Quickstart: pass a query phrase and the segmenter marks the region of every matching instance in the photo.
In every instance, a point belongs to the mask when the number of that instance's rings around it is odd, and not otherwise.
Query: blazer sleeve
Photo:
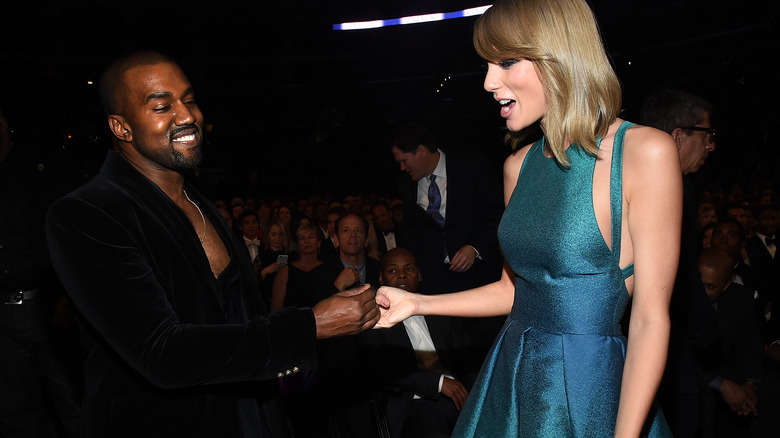
[[[137,373],[159,388],[170,389],[198,385],[273,378],[280,374],[315,367],[315,349],[316,327],[313,314],[309,309],[285,309],[265,317],[255,317],[245,324],[226,324],[216,320],[207,324],[181,322],[166,288],[179,280],[192,286],[183,275],[158,278],[148,256],[141,248],[151,236],[138,236],[137,230],[93,204],[78,198],[63,198],[53,204],[47,219],[46,232],[54,267],[77,309],[99,344],[106,346]],[[193,287],[189,305],[205,308],[208,303],[202,291],[209,286]],[[186,263],[188,255],[171,253],[172,263]]]

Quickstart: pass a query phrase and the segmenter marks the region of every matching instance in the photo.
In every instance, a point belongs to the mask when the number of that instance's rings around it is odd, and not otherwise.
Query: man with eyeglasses
[[[680,259],[670,310],[670,317],[672,322],[669,353],[665,373],[659,392],[663,410],[675,438],[698,436],[701,420],[700,402],[701,394],[701,371],[696,358],[696,351],[714,342],[717,331],[717,322],[714,318],[698,271],[699,245],[697,222],[697,205],[694,185],[690,178],[705,162],[708,156],[715,148],[715,130],[711,125],[712,105],[705,100],[684,91],[665,89],[652,94],[644,102],[640,112],[639,123],[663,130],[671,135],[677,145],[683,177],[683,216]]]

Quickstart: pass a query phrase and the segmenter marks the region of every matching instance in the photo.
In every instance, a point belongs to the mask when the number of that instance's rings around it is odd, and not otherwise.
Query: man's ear
[[[131,129],[124,117],[117,115],[110,115],[108,118],[109,127],[112,133],[120,140],[124,142],[131,142],[133,138]]]
[[[424,146],[421,144],[420,146],[419,144],[415,150],[415,155],[419,156],[422,152],[423,154],[429,150]]]
[[[678,127],[679,128],[675,128],[672,132],[671,135],[677,146],[677,148],[679,151],[682,147],[682,138],[681,136],[685,133],[683,129]]]
[[[384,284],[383,274],[381,270],[380,269],[379,276],[379,284],[382,285]]]

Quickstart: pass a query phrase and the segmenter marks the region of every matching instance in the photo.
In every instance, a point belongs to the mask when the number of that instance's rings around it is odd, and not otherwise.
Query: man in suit
[[[432,132],[421,124],[411,123],[400,128],[391,151],[401,170],[409,176],[399,179],[398,193],[406,209],[401,234],[408,249],[415,254],[426,277],[426,293],[447,293],[476,287],[499,279],[501,266],[496,234],[503,208],[501,188],[490,169],[487,158],[480,154],[454,151],[446,153],[439,148]]]
[[[263,308],[247,309],[244,303],[247,296],[258,292],[246,250],[210,202],[186,181],[185,175],[199,166],[204,120],[187,77],[173,60],[156,52],[137,52],[118,59],[102,74],[100,89],[109,127],[115,139],[115,150],[109,152],[98,176],[51,206],[47,221],[47,234],[52,262],[82,320],[89,351],[85,364],[84,437],[240,437],[285,436],[273,426],[279,417],[264,400],[273,393],[252,391],[258,387],[252,384],[315,367],[315,339],[355,333],[372,326],[379,317],[372,291],[360,289],[334,296],[309,309],[286,308],[268,315]]]
[[[335,259],[338,253],[337,245],[335,242],[335,225],[338,218],[345,214],[346,210],[341,207],[332,207],[327,211],[326,218],[326,233],[324,233],[324,238],[320,247],[320,258],[325,262]]]
[[[342,291],[370,283],[374,287],[378,284],[380,261],[367,255],[369,224],[363,216],[356,213],[347,213],[336,219],[334,239],[337,249],[337,255],[329,261],[340,273],[334,284],[337,290]]]
[[[341,434],[348,436],[367,436],[372,427],[367,414],[367,408],[358,396],[362,391],[359,380],[354,377],[360,373],[356,336],[347,336],[321,342],[319,346],[318,365],[318,375],[321,382],[322,405]],[[379,282],[380,261],[367,255],[369,223],[362,215],[350,211],[338,217],[334,224],[334,241],[336,245],[336,255],[326,262],[338,275],[334,281],[332,291],[336,293],[369,284],[376,288]]]
[[[403,246],[403,242],[399,242],[399,236],[395,229],[395,225],[393,221],[392,214],[388,205],[380,202],[373,205],[371,210],[374,220],[374,226],[376,234],[378,254],[381,257],[390,250],[398,246]]]
[[[777,226],[777,212],[771,205],[758,208],[756,216],[756,233],[746,241],[745,247],[755,279],[759,294],[758,302],[760,314],[766,317],[771,310],[771,302],[776,302],[780,292],[780,260],[776,256],[778,242],[775,235]]]
[[[484,155],[467,151],[444,151],[438,147],[434,134],[426,127],[416,122],[401,127],[396,136],[391,152],[405,175],[399,179],[398,194],[405,208],[404,219],[398,227],[400,237],[406,246],[417,258],[421,269],[426,275],[425,288],[420,292],[428,294],[448,293],[477,287],[498,280],[501,274],[502,262],[497,240],[497,227],[503,212],[502,190]],[[464,330],[469,332],[473,356],[480,362],[489,349],[505,318],[483,318],[479,319],[463,319]]]
[[[737,258],[722,249],[712,248],[702,251],[698,267],[706,292],[712,304],[712,310],[717,316],[717,342],[698,352],[699,360],[703,370],[702,437],[729,436],[747,436],[753,416],[758,415],[759,403],[757,386],[762,374],[763,348],[753,307],[751,293],[742,285],[732,282],[732,272]]]
[[[452,327],[458,320],[448,317],[426,316],[414,316],[389,329],[366,332],[360,335],[362,358],[371,362],[364,368],[370,371],[367,384],[375,391],[374,398],[382,402],[391,437],[449,437],[462,407],[468,395],[469,377],[459,375],[459,367],[463,363],[457,359],[458,346],[463,340]],[[422,276],[414,255],[405,248],[397,247],[383,256],[379,283],[417,293]]]

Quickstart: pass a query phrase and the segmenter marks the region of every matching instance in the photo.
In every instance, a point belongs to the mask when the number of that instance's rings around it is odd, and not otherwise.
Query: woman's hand
[[[417,299],[420,295],[407,292],[401,289],[387,286],[381,286],[377,292],[376,297],[376,301],[380,308],[381,315],[380,319],[374,328],[388,328],[400,322],[417,313],[418,309]]]
[[[270,274],[278,272],[278,271],[282,264],[274,262],[262,269],[261,274],[263,278]]]

